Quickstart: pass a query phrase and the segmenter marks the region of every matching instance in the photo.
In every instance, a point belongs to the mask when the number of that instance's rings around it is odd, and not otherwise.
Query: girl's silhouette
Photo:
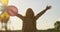
[[[23,15],[19,14],[16,16],[23,20],[23,25],[22,32],[36,32],[36,20],[44,14],[47,10],[51,8],[51,6],[47,6],[46,9],[45,9],[39,13],[35,16],[34,17],[34,13],[32,9],[30,8],[27,9],[26,16],[21,16]]]
[[[36,20],[44,14],[47,10],[51,8],[51,6],[47,6],[46,9],[45,9],[39,13],[35,16],[34,17],[34,13],[32,9],[30,8],[27,9],[26,16],[22,16],[21,14],[16,15],[17,17],[23,20],[23,23],[22,32],[36,32],[37,28],[36,30]],[[13,10],[12,8],[11,10]]]

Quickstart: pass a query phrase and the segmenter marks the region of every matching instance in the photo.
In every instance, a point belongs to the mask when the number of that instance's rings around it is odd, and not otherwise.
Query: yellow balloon
[[[6,5],[8,5],[8,0],[1,0],[2,3]]]
[[[10,17],[8,13],[7,12],[6,10],[5,12],[2,12],[4,13],[0,15],[0,20],[2,23],[6,23],[9,19]],[[2,3],[6,6],[8,7],[8,0],[0,0],[0,3]]]
[[[8,13],[6,12],[4,12],[1,16],[1,20],[3,23],[7,23],[10,17]]]

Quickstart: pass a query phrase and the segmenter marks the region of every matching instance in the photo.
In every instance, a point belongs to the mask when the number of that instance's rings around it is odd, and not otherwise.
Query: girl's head
[[[26,14],[27,17],[33,17],[34,15],[34,13],[32,9],[30,8],[28,8]]]

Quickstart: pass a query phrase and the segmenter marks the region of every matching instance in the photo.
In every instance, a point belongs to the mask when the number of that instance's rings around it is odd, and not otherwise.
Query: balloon
[[[7,11],[10,16],[16,16],[18,13],[18,9],[14,6],[8,6],[8,10]]]

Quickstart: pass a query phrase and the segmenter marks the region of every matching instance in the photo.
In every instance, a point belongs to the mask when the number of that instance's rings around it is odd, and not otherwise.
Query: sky
[[[36,26],[38,30],[43,30],[51,28],[54,28],[54,24],[56,21],[60,21],[60,14],[58,13],[60,13],[59,9],[60,11],[60,0],[9,0],[8,6],[12,5],[17,7],[19,12],[18,13],[24,16],[25,16],[26,12],[26,11],[28,8],[32,8],[36,16],[36,14],[37,14],[46,8],[47,4],[48,6],[51,5],[53,7],[49,10],[37,20],[36,24],[37,23],[36,25],[38,26]],[[22,28],[23,21],[17,17],[15,16],[11,16],[7,26],[8,26],[8,29],[13,30],[21,30]]]

